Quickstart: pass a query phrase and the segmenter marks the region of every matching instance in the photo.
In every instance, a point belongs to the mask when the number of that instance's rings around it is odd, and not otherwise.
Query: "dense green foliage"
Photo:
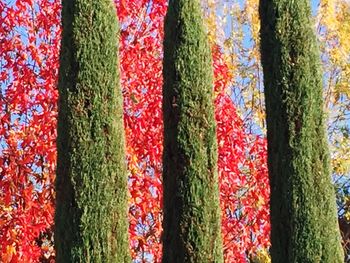
[[[261,52],[264,74],[267,120],[268,154],[268,162],[271,191],[271,222],[272,262],[314,263],[318,262],[327,263],[342,262],[343,258],[337,221],[334,189],[331,183],[327,140],[325,132],[322,91],[322,79],[317,42],[312,26],[310,4],[308,0],[291,1],[287,0],[260,0],[261,34]]]
[[[170,263],[179,262],[196,263],[223,262],[222,240],[221,236],[217,165],[217,154],[216,127],[214,115],[213,74],[211,52],[206,35],[199,1],[177,0],[171,0],[169,5],[165,23],[164,57],[163,70],[164,81],[163,92],[164,136],[163,171],[164,203],[163,263]]]
[[[124,139],[122,97],[119,85],[118,62],[118,26],[115,8],[111,0],[88,1],[84,0],[64,0],[62,13],[63,33],[60,63],[59,94],[58,137],[57,141],[58,153],[56,188],[55,243],[58,263],[81,262],[87,263],[130,262],[128,243],[127,200],[127,183],[126,166],[124,152]]]

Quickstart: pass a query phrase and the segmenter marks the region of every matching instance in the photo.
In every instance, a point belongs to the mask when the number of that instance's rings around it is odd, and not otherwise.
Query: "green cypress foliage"
[[[327,138],[325,132],[322,91],[322,78],[318,47],[311,18],[310,4],[308,0],[260,0],[261,34],[261,53],[264,72],[264,78],[267,118],[268,162],[271,191],[271,222],[272,262],[289,263],[328,263],[343,262],[343,255],[337,221],[337,216],[334,189],[331,182]]]
[[[125,157],[122,96],[119,84],[118,61],[118,26],[115,7],[112,0],[63,0],[62,20],[63,30],[60,64],[59,89],[58,137],[57,141],[58,153],[56,188],[56,199],[55,231],[56,261],[60,263],[79,262],[87,263],[130,262],[128,242],[127,199],[127,179]]]
[[[201,8],[198,0],[170,0],[165,23],[164,57],[163,66],[164,85],[163,90],[164,138],[163,169],[164,204],[163,239],[163,263],[196,263],[223,262],[218,182],[216,128],[214,115],[213,74],[211,52],[204,27]]]

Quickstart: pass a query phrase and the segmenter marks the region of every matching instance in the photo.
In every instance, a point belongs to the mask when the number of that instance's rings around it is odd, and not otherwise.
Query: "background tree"
[[[278,262],[343,262],[339,230],[336,218],[336,211],[334,189],[331,183],[328,147],[327,139],[325,133],[322,92],[322,79],[317,41],[312,27],[310,3],[306,0],[297,2],[285,1],[272,1],[260,0],[261,32],[261,53],[264,76],[267,122],[268,160],[271,194],[270,204],[271,218],[271,250],[272,260]]]
[[[56,262],[130,262],[128,242],[127,199],[127,176],[126,172],[122,96],[119,84],[118,63],[118,26],[116,12],[112,0],[95,1],[77,0],[75,1],[62,1],[62,21],[63,31],[60,63],[59,88],[58,131],[57,144],[58,158],[57,162],[55,234]]]
[[[219,186],[217,168],[217,153],[216,128],[214,110],[213,73],[211,53],[205,30],[199,1],[179,1],[169,1],[168,11],[165,22],[163,77],[164,81],[163,90],[164,138],[163,167],[163,214],[163,255],[162,262],[223,262],[223,255],[220,223]]]
[[[61,2],[48,0],[0,0],[0,40],[1,44],[0,63],[0,249],[2,262],[46,262],[54,258],[52,227],[54,208],[54,182],[56,166],[56,132],[58,59],[59,55]],[[222,215],[222,228],[225,262],[247,262],[247,255],[255,255],[265,259],[269,245],[269,216],[268,201],[269,193],[266,160],[264,97],[259,50],[259,29],[258,0],[203,0],[202,5],[212,48],[215,79],[215,105],[219,154],[220,199]],[[124,97],[124,111],[130,196],[129,200],[130,246],[133,259],[137,262],[160,262],[161,246],[160,242],[162,211],[161,163],[162,149],[162,60],[163,22],[167,5],[167,0],[116,0],[121,29],[120,48],[121,83]],[[348,144],[349,102],[345,86],[348,82],[349,52],[349,0],[312,0],[314,23],[321,44],[325,102],[329,115],[328,128],[331,145],[333,175],[338,191],[339,214],[343,219],[350,218],[348,200],[349,185]]]
[[[54,211],[54,183],[56,164],[56,148],[57,88],[58,62],[61,30],[60,26],[60,5],[58,1],[42,0],[38,1],[0,1],[0,34],[1,49],[0,56],[0,182],[0,262],[38,262],[39,258],[48,259],[54,254],[52,243],[52,226]]]

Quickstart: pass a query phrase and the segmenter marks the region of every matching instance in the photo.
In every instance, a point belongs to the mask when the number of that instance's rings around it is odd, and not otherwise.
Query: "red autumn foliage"
[[[59,23],[60,5],[49,0],[28,1],[0,1],[0,70],[1,74],[0,113],[0,246],[1,262],[35,262],[48,247],[44,241],[52,223],[54,210],[53,204],[54,198],[54,190],[53,186],[56,157],[55,139],[56,135],[56,107],[57,95],[56,84],[58,64],[58,51],[60,30]]]
[[[54,209],[54,180],[56,156],[55,141],[56,136],[57,84],[60,32],[60,2],[51,0],[13,0],[10,5],[0,1],[0,41],[1,45],[0,60],[0,193],[0,262],[42,262],[53,257],[51,231]],[[161,109],[163,20],[166,10],[166,0],[116,0],[121,30],[120,55],[121,81],[124,95],[125,129],[127,140],[127,157],[129,170],[130,207],[129,211],[130,229],[130,246],[133,258],[141,262],[159,262],[161,255],[161,204],[162,200],[161,173],[162,138],[162,114]],[[264,138],[245,132],[244,125],[227,91],[231,77],[229,71],[219,47],[213,48],[216,100],[215,98],[219,151],[219,167],[222,216],[222,228],[226,262],[246,262],[246,255],[269,245],[268,200],[269,193],[266,162],[266,143]]]

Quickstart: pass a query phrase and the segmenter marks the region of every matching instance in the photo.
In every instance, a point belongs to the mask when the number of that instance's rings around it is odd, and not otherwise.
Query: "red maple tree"
[[[0,248],[1,262],[42,262],[53,257],[51,228],[53,223],[54,205],[54,184],[56,156],[55,140],[56,136],[57,83],[60,37],[60,2],[50,0],[13,0],[10,5],[0,2],[0,41],[1,45],[0,64],[0,79],[1,83],[0,104]],[[125,129],[127,140],[127,156],[129,171],[130,206],[129,211],[130,229],[130,247],[133,258],[143,262],[159,262],[161,255],[162,188],[161,184],[162,154],[162,54],[163,22],[167,4],[165,0],[116,0],[120,23],[120,64],[125,114]],[[226,262],[246,262],[247,255],[269,245],[268,200],[269,193],[266,162],[266,142],[264,138],[246,132],[242,121],[227,91],[232,77],[219,46],[214,46],[213,50],[216,96],[215,100],[219,150],[219,168],[222,216],[222,229]]]

